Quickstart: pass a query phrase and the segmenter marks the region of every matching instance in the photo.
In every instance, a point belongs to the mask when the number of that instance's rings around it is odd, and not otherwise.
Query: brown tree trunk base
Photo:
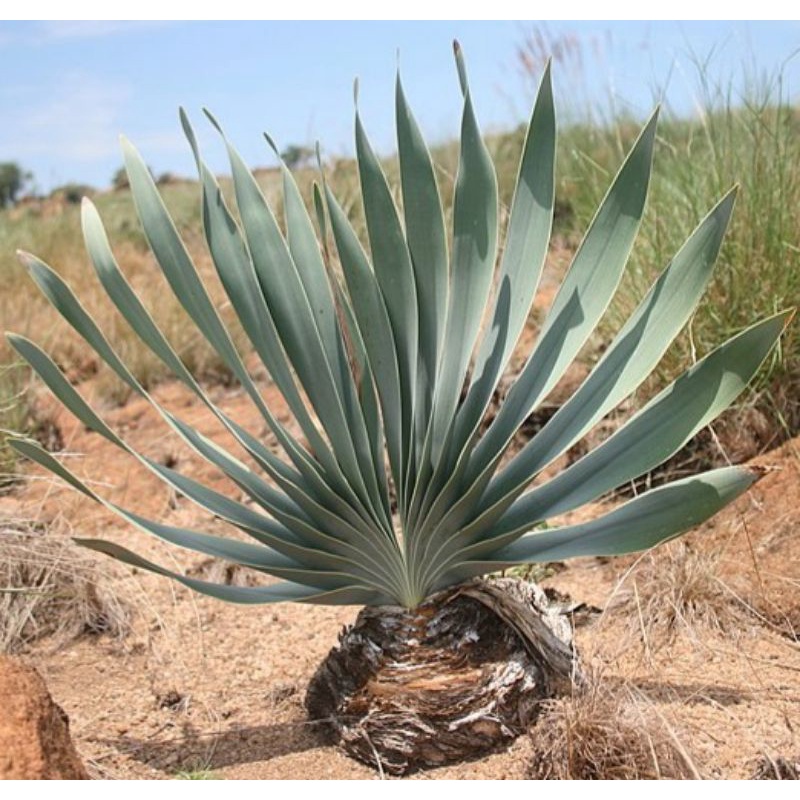
[[[320,722],[349,755],[383,772],[399,775],[420,767],[433,766],[475,758],[506,745],[531,726],[541,701],[570,691],[577,676],[577,658],[572,645],[572,628],[566,607],[548,599],[544,592],[533,583],[508,578],[476,581],[438,593],[413,611],[391,606],[362,609],[354,625],[340,633],[338,646],[332,649],[310,682],[305,701],[310,718]]]

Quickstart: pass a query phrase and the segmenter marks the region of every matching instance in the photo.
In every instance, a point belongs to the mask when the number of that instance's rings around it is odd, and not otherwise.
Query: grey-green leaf
[[[489,556],[481,555],[486,549],[484,542],[461,551],[453,558],[454,565],[438,578],[437,587],[517,564],[554,561],[581,556],[612,556],[644,550],[676,536],[708,519],[750,487],[764,473],[754,468],[733,467],[716,470],[671,483],[648,492],[596,520],[567,527],[529,533],[508,546],[493,550]]]

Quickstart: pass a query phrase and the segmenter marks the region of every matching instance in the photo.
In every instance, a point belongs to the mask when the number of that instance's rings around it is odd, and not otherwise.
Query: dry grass
[[[24,431],[51,452],[59,450],[63,447],[61,433],[52,410],[46,410],[36,401],[36,394],[31,385],[27,366],[19,362],[3,365],[0,360],[0,494],[9,491],[21,476],[17,466],[17,454],[7,445],[7,438],[10,433],[16,431]]]
[[[41,199],[0,213],[0,314],[4,329],[30,337],[46,350],[74,384],[93,377],[94,402],[117,407],[126,403],[132,390],[114,375],[44,299],[14,255],[17,249],[32,252],[54,267],[70,286],[125,363],[146,389],[170,377],[168,367],[143,345],[112,304],[91,267],[82,242],[79,205]],[[194,376],[208,384],[230,384],[232,372],[194,326],[168,286],[147,247],[137,221],[130,191],[104,193],[95,197],[121,267],[138,295]],[[4,337],[0,335],[0,470],[7,484],[14,481],[18,456],[5,444],[5,430],[35,434],[39,422],[34,410],[39,381],[30,382],[31,371],[16,355]],[[244,334],[235,319],[199,231],[199,191],[196,184],[186,183],[163,187],[164,199],[214,302],[242,353],[247,351]]]
[[[13,520],[0,520],[0,653],[16,653],[36,641],[48,636],[56,648],[85,633],[107,634],[120,639],[130,632],[132,620],[131,603],[109,588],[95,559],[85,554],[65,536],[52,533],[32,523]]]
[[[678,632],[713,631],[729,635],[749,625],[750,609],[719,577],[720,554],[693,548],[682,540],[659,548],[646,554],[628,576],[628,588],[621,592],[613,603],[614,614],[624,613],[629,616],[631,626],[648,646],[667,643],[673,640]]]
[[[764,755],[757,763],[752,778],[755,780],[800,780],[800,756],[794,759],[787,758],[779,756],[775,758]]]
[[[214,583],[245,587],[264,586],[264,573],[259,574],[256,570],[250,569],[241,565],[227,562],[217,559],[205,559],[201,563],[189,568],[187,572],[190,576]]]
[[[0,213],[0,311],[5,329],[29,336],[44,346],[71,379],[78,380],[101,372],[100,361],[43,298],[14,255],[18,249],[34,253],[54,268],[64,278],[143,385],[150,387],[168,375],[165,367],[140,341],[114,308],[96,276],[83,246],[79,205],[60,205],[55,200],[40,200]],[[94,199],[106,227],[122,271],[181,356],[200,378],[214,379],[225,367],[188,318],[167,284],[144,240],[129,191],[98,194]],[[209,292],[227,325],[234,318],[201,233],[199,190],[197,183],[184,183],[162,187],[164,200]],[[112,402],[124,400],[112,378],[100,382],[101,396]],[[0,364],[16,360],[4,339],[0,343]],[[238,345],[245,341],[234,323],[232,333]]]
[[[534,779],[577,780],[614,780],[691,779],[700,777],[699,769],[674,730],[650,703],[624,684],[607,684],[597,675],[590,675],[583,686],[576,689],[571,697],[550,701],[530,733],[535,752],[528,776]]]

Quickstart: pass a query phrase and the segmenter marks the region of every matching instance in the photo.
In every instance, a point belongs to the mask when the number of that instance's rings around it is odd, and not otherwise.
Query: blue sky
[[[521,76],[515,54],[533,25],[521,22],[320,23],[4,22],[0,24],[0,161],[14,160],[33,171],[41,191],[72,180],[104,187],[119,164],[118,135],[123,132],[137,145],[155,172],[193,173],[193,165],[177,119],[177,106],[184,105],[192,117],[213,168],[226,169],[221,147],[201,117],[202,106],[211,108],[252,166],[272,163],[260,133],[268,130],[280,146],[320,140],[327,154],[352,153],[352,80],[360,77],[360,106],[368,132],[381,152],[393,151],[393,86],[398,50],[405,89],[428,140],[443,140],[457,134],[460,99],[450,43],[457,37],[464,47],[479,118],[485,130],[505,129],[524,121],[532,95],[532,84]],[[788,59],[800,45],[799,22],[605,22],[544,22],[545,39],[569,44],[571,55],[555,66],[557,99],[561,111],[594,105],[596,113],[605,114],[611,105],[641,118],[662,94],[675,113],[692,114],[699,88],[694,60],[708,58],[707,75],[737,92],[756,75],[783,73],[783,92],[796,100],[800,94],[800,55]]]

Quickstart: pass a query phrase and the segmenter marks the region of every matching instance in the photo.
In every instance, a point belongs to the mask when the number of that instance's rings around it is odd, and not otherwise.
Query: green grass
[[[713,281],[687,332],[673,345],[645,391],[652,393],[721,341],[759,318],[797,304],[800,293],[800,111],[781,100],[777,85],[764,84],[734,107],[731,98],[708,94],[699,120],[663,119],[660,125],[648,211],[618,297],[599,332],[606,339],[623,321],[689,233],[712,206],[732,185],[739,184],[737,203]],[[608,183],[612,171],[635,136],[636,127],[624,121],[605,128],[576,127],[565,132],[561,156],[561,195],[573,212],[560,226],[564,235],[574,237],[585,228]],[[767,417],[769,428],[782,438],[800,431],[800,336],[796,325],[790,326],[781,343],[739,406],[747,405]]]
[[[175,779],[180,780],[221,780],[220,776],[211,770],[209,769],[193,769],[195,770],[180,771],[175,775]]]
[[[29,431],[34,427],[35,417],[28,387],[28,369],[17,363],[7,361],[0,365],[0,494],[16,481],[16,466],[17,460],[15,452],[5,445],[5,431]]]

